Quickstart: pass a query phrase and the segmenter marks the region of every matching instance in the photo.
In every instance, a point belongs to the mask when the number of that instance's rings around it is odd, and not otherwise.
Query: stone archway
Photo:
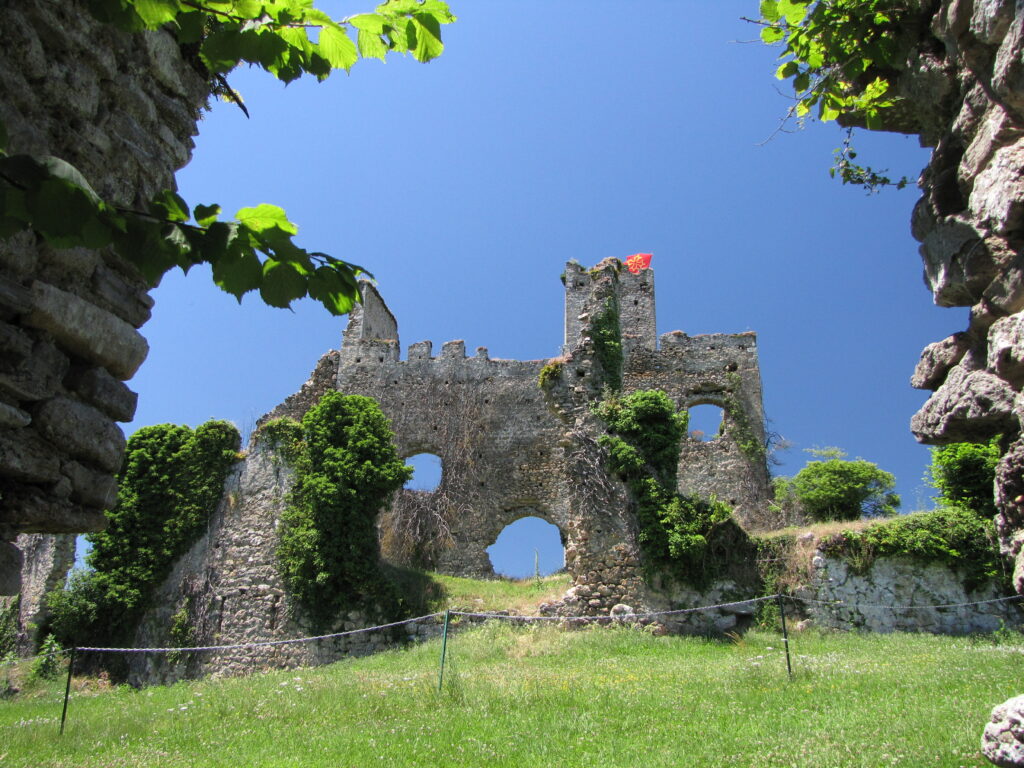
[[[486,550],[495,574],[499,576],[514,578],[524,578],[535,575],[546,576],[565,568],[565,535],[558,526],[534,514],[524,514],[505,526]]]

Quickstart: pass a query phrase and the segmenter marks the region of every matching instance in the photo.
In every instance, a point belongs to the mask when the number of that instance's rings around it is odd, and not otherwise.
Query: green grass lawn
[[[323,667],[148,688],[81,691],[72,696],[66,735],[58,736],[63,680],[0,703],[0,766],[491,766],[952,766],[985,766],[979,752],[979,736],[993,705],[1024,691],[1024,643],[1021,639],[957,639],[923,635],[801,634],[792,639],[794,679],[788,680],[778,635],[755,632],[734,642],[655,636],[640,630],[612,628],[566,631],[549,625],[520,628],[495,622],[451,636],[445,690],[437,692],[438,641]]]

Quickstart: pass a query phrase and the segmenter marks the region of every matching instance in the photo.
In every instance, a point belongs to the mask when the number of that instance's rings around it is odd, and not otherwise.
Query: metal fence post
[[[783,642],[785,650],[788,677],[792,680],[792,670],[791,666],[789,641],[784,607],[783,596],[777,593],[776,598],[780,612],[782,630],[783,634]]]
[[[442,640],[438,686],[438,692],[442,692],[444,669],[446,658],[446,649],[450,618],[450,609],[445,610],[445,616]]]
[[[76,648],[73,646],[70,651],[67,678],[62,711],[59,734],[63,735],[65,729],[65,725],[71,684],[73,667],[75,659]]]

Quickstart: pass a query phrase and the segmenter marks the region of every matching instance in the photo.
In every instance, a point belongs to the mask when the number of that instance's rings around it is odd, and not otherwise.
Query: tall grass
[[[322,667],[142,689],[85,690],[72,697],[66,734],[57,736],[62,688],[60,681],[32,696],[0,703],[0,766],[125,766],[539,766],[983,766],[978,739],[992,706],[1022,691],[1024,646],[1020,639],[961,639],[920,635],[803,634],[792,639],[794,678],[788,680],[778,636],[756,632],[731,642],[655,636],[636,629],[612,628],[566,631],[550,625],[521,627],[492,622],[449,637],[445,690],[437,692],[439,644],[434,642]]]

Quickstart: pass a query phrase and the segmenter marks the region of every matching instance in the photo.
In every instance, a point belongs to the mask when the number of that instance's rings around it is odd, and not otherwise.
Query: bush
[[[56,678],[61,674],[63,649],[53,634],[49,634],[42,644],[39,650],[40,656],[33,661],[29,674],[33,678],[43,680],[51,680]]]
[[[778,479],[775,486],[776,493],[792,493],[804,515],[815,521],[840,521],[853,520],[863,517],[883,517],[895,514],[900,504],[900,497],[893,492],[895,479],[893,475],[880,469],[873,463],[859,459],[850,461],[840,458],[810,461],[792,480]]]
[[[296,480],[284,513],[277,552],[281,575],[290,591],[318,626],[328,625],[344,610],[355,607],[399,609],[397,592],[381,571],[375,517],[389,499],[413,474],[397,455],[389,422],[372,398],[331,391],[302,418],[303,437],[295,463]]]
[[[956,443],[932,449],[932,462],[928,472],[931,483],[939,492],[938,499],[942,505],[962,507],[988,518],[994,517],[996,510],[994,499],[995,472],[1000,458],[999,437],[995,437],[988,443]]]
[[[167,577],[174,563],[198,538],[222,497],[225,478],[236,457],[241,438],[233,425],[222,421],[212,421],[195,428],[167,424],[141,428],[128,440],[124,464],[119,475],[118,505],[105,513],[109,522],[107,530],[87,536],[93,547],[86,561],[92,570],[74,572],[66,587],[47,596],[51,612],[50,627],[63,645],[111,645],[128,641],[143,613],[149,606],[154,589]]]

